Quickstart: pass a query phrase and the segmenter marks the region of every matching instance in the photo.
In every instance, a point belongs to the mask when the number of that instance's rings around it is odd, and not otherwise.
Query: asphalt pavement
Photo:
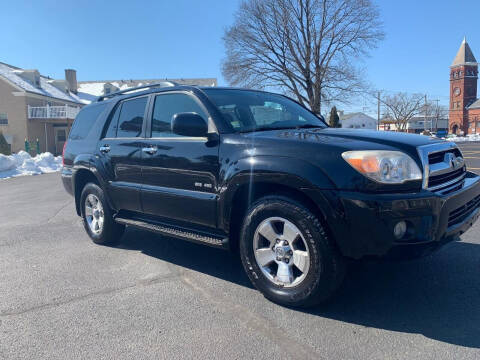
[[[457,242],[449,244],[428,258],[407,262],[353,262],[345,284],[335,300],[328,304],[308,311],[290,309],[273,304],[252,288],[236,256],[224,251],[128,229],[118,247],[97,246],[90,241],[74,211],[73,199],[64,191],[58,174],[0,180],[0,359],[316,359],[480,359],[480,227],[478,223]],[[461,144],[462,149],[472,171],[480,170],[480,144]]]
[[[457,144],[460,148],[465,159],[469,170],[478,174],[480,174],[480,142],[466,142],[464,143],[459,143]]]

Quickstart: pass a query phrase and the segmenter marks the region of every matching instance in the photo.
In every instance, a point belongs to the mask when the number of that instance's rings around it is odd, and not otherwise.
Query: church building
[[[449,132],[455,134],[471,134],[480,133],[480,101],[477,97],[478,64],[469,45],[464,39],[456,56],[450,68],[450,100],[449,123]]]

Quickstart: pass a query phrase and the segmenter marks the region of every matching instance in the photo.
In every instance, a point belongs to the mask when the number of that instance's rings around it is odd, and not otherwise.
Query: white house
[[[363,113],[359,112],[354,113],[346,114],[342,111],[338,111],[340,122],[343,128],[367,129],[373,130],[377,130],[377,120]]]
[[[438,119],[434,117],[427,117],[417,116],[419,117],[414,117],[407,123],[406,128],[406,132],[419,134],[425,130],[436,131],[440,130],[448,132],[448,118],[443,117]],[[388,118],[385,118],[381,120],[380,130],[391,131],[397,131],[396,125],[394,121]]]

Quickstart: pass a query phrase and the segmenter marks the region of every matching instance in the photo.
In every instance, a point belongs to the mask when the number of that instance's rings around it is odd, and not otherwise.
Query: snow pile
[[[456,136],[449,136],[445,139],[448,141],[459,142],[475,142],[480,141],[480,134],[470,134],[464,137]]]
[[[55,172],[60,170],[62,166],[62,160],[61,156],[54,157],[51,153],[48,152],[40,154],[32,158],[26,151],[20,151],[19,153],[8,156],[0,154],[0,179],[13,177],[17,176],[32,175]]]

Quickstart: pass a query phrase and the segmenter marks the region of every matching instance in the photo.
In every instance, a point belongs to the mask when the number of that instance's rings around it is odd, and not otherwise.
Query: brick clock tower
[[[478,64],[469,45],[464,39],[456,56],[450,68],[450,100],[449,123],[449,133],[462,133],[467,134],[472,132],[469,116],[469,106],[473,104],[477,99]],[[475,123],[472,128],[475,129],[476,125]]]

